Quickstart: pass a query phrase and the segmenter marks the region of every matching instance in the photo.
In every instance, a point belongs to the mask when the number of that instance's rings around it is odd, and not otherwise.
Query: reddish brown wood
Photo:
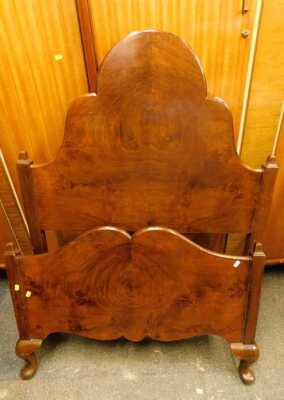
[[[24,272],[22,291],[31,291],[32,296],[25,300],[26,308],[24,317],[28,324],[30,337],[43,339],[50,333],[59,331],[73,333],[99,339],[112,339],[122,337],[135,341],[148,337],[165,341],[175,340],[198,335],[211,334],[221,335],[230,341],[241,341],[242,337],[249,261],[247,257],[241,257],[238,269],[233,266],[238,257],[230,257],[207,251],[175,232],[164,228],[148,228],[138,232],[131,238],[127,232],[113,228],[99,228],[84,234],[66,246],[51,254],[24,257],[22,268]]]
[[[235,151],[231,113],[220,99],[208,98],[205,77],[196,56],[180,39],[169,33],[148,31],[130,35],[113,48],[102,64],[98,78],[98,95],[88,95],[77,99],[68,112],[63,143],[55,161],[44,165],[30,167],[34,185],[34,203],[41,228],[48,230],[84,230],[107,224],[118,226],[130,231],[135,231],[146,226],[162,225],[184,232],[205,232],[212,233],[247,232],[251,229],[263,171],[246,168],[241,162]]]
[[[268,222],[268,218],[271,208],[273,192],[278,170],[278,165],[277,165],[275,156],[269,156],[265,164],[262,168],[263,169],[263,173],[261,185],[261,189],[256,210],[256,214],[254,219],[253,230],[253,239],[258,242],[263,243],[265,238],[267,224]]]
[[[85,66],[87,75],[88,86],[89,92],[96,92],[97,80],[97,64],[94,37],[92,23],[91,12],[88,0],[76,0],[76,5],[79,25],[80,29],[82,46],[84,55]]]
[[[25,213],[29,227],[31,241],[33,248],[34,253],[40,253],[46,251],[46,245],[44,233],[41,230],[37,216],[37,212],[33,194],[34,186],[33,178],[32,173],[31,166],[33,162],[29,158],[27,152],[24,151],[19,153],[19,158],[17,163],[17,167],[19,178],[23,201]]]
[[[24,282],[23,277],[22,258],[18,249],[12,243],[8,243],[5,255],[6,259],[6,267],[11,296],[13,301],[18,330],[21,337],[28,337],[28,330],[27,321],[25,317],[26,313],[26,308],[25,295],[22,289],[23,283]],[[15,290],[15,285],[18,285],[20,290],[18,291]]]
[[[42,343],[42,340],[38,339],[29,339],[27,340],[18,340],[17,344],[16,345],[16,353],[18,357],[22,358],[25,362],[25,364],[20,373],[21,378],[25,380],[31,379],[35,374],[37,370],[38,366],[37,357],[36,359],[35,351],[39,349]]]
[[[252,384],[255,380],[254,374],[250,367],[259,357],[259,350],[255,342],[255,337],[257,322],[259,307],[261,288],[262,277],[265,263],[265,256],[261,244],[257,243],[254,247],[253,257],[250,262],[248,281],[248,292],[244,330],[242,341],[242,343],[235,343],[231,344],[231,349],[234,355],[240,358],[239,371],[240,376],[243,382],[247,384]]]
[[[256,344],[231,343],[231,350],[236,357],[240,358],[239,370],[239,374],[242,381],[246,384],[253,384],[255,381],[255,377],[253,372],[250,367],[259,357],[259,350]]]
[[[263,251],[262,245],[256,242],[251,263],[249,281],[249,292],[247,310],[245,331],[244,334],[244,344],[253,344],[255,336],[259,306],[262,279],[265,262],[265,255]]]
[[[205,78],[198,60],[190,48],[175,35],[154,31],[146,31],[130,35],[113,48],[102,64],[98,78],[98,95],[87,95],[76,100],[68,112],[63,143],[54,161],[41,165],[32,165],[25,155],[18,166],[26,211],[35,251],[44,252],[46,248],[41,232],[48,230],[62,231],[61,245],[91,228],[65,246],[46,254],[22,257],[15,254],[7,257],[11,292],[16,279],[20,281],[21,290],[12,294],[21,340],[43,339],[51,332],[68,332],[99,339],[111,339],[123,336],[134,341],[149,337],[166,341],[206,334],[219,335],[234,343],[232,351],[241,358],[239,370],[243,381],[250,384],[254,379],[249,367],[258,352],[254,341],[259,302],[264,255],[259,244],[255,247],[255,242],[262,240],[261,228],[266,224],[277,167],[272,159],[262,170],[252,170],[241,163],[235,149],[231,114],[222,100],[208,97]],[[215,240],[209,245],[220,249],[226,232],[248,234],[246,249],[250,255],[245,257],[227,256],[203,249],[169,227],[185,234],[215,233]],[[33,372],[36,368],[34,356],[26,359]],[[103,225],[114,225],[118,227],[98,228]]]

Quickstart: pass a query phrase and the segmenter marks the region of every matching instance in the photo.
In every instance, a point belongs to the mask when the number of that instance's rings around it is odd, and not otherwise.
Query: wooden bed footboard
[[[104,340],[124,337],[133,341],[139,341],[146,337],[164,341],[171,341],[201,335],[220,335],[233,344],[232,350],[237,355],[249,353],[250,359],[253,351],[249,351],[246,344],[254,346],[253,338],[256,321],[252,318],[259,299],[260,279],[251,279],[255,257],[263,263],[265,255],[260,251],[253,257],[234,257],[208,251],[173,230],[157,227],[143,229],[130,236],[126,231],[113,227],[103,227],[88,231],[67,245],[52,253],[33,256],[21,256],[11,249],[7,255],[8,275],[20,337],[17,347],[18,356],[26,359],[27,364],[21,376],[28,379],[36,369],[36,363],[33,352],[51,332],[64,332]],[[252,340],[246,335],[249,330],[253,335]],[[262,269],[260,265],[257,276],[261,276]],[[250,313],[250,306],[253,302],[254,312]]]

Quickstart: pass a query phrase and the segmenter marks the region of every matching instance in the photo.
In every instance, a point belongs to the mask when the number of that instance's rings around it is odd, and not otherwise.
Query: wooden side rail
[[[88,231],[55,252],[32,256],[20,256],[11,247],[7,255],[8,275],[21,340],[17,343],[17,354],[26,360],[27,364],[22,373],[22,378],[29,378],[36,370],[37,364],[33,353],[43,339],[53,332],[65,332],[103,340],[113,339],[123,337],[133,341],[139,341],[146,337],[162,341],[169,341],[210,334],[222,336],[231,343],[235,343],[232,348],[236,355],[245,354],[241,346],[254,345],[254,338],[248,343],[247,329],[252,333],[256,320],[252,319],[250,303],[256,308],[259,297],[260,280],[255,281],[259,287],[255,287],[253,272],[254,257],[234,257],[208,251],[173,230],[157,227],[143,229],[130,236],[126,231],[112,227],[103,227]],[[258,258],[263,264],[263,255],[258,247]],[[261,277],[262,268],[258,263],[257,277]],[[245,364],[246,374],[249,367]]]

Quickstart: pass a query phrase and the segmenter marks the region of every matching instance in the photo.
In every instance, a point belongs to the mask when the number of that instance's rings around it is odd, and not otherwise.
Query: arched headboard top
[[[228,108],[222,100],[208,97],[204,74],[196,55],[181,39],[170,33],[149,30],[130,34],[117,44],[107,55],[100,68],[98,79],[98,93],[80,97],[72,104],[67,114],[64,140],[55,160],[45,165],[32,165],[33,195],[33,205],[39,226],[43,229],[75,229],[82,230],[101,225],[114,225],[132,231],[151,225],[162,225],[184,232],[250,232],[259,191],[262,172],[250,169],[242,165],[235,149],[232,118]]]
[[[101,65],[98,80],[98,92],[102,93],[115,93],[119,94],[124,89],[128,91],[129,95],[145,95],[150,89],[158,95],[163,94],[172,97],[186,96],[190,95],[195,97],[198,96],[204,98],[207,94],[207,85],[203,69],[197,57],[193,51],[184,41],[174,34],[152,30],[148,30],[140,32],[134,32],[130,34],[113,47],[107,55]],[[176,86],[173,92],[172,83]],[[113,81],[114,73],[117,78]]]
[[[142,142],[150,149],[152,144],[158,143],[162,146],[167,146],[176,142],[180,142],[181,137],[193,135],[200,118],[204,113],[221,112],[226,124],[226,141],[231,150],[235,152],[232,120],[230,111],[222,99],[218,98],[207,98],[207,86],[205,77],[201,64],[192,49],[175,34],[150,30],[130,34],[111,49],[100,66],[98,77],[98,88],[97,95],[90,94],[77,99],[70,108],[67,118],[63,145],[81,146],[87,144],[95,145],[100,138],[97,130],[92,130],[90,124],[95,126],[98,122],[92,121],[92,117],[96,119],[103,118],[107,119],[108,128],[103,134],[111,135],[111,124],[109,120],[110,114],[113,121],[121,124],[120,135],[115,132],[115,137],[107,138],[112,144],[118,140],[130,148],[141,149]],[[82,120],[88,123],[87,129],[83,129]],[[217,135],[218,131],[212,130],[213,134]],[[73,127],[77,123],[81,126]]]

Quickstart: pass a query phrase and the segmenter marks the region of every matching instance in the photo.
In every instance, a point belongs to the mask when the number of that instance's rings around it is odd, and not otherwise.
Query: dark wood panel
[[[162,225],[184,232],[249,232],[257,202],[262,171],[249,169],[242,164],[235,151],[231,113],[221,99],[207,97],[206,81],[198,60],[192,51],[176,35],[150,31],[130,35],[113,48],[102,64],[98,78],[98,95],[87,95],[74,102],[67,115],[64,141],[55,161],[48,164],[31,166],[34,191],[29,207],[37,212],[39,228],[50,230],[82,230],[106,224],[116,225],[132,232],[149,225]]]
[[[25,322],[28,326],[29,335],[34,338],[44,338],[50,333],[59,331],[73,333],[99,339],[114,339],[122,336],[135,342],[148,336],[160,340],[175,340],[197,335],[208,334],[220,335],[231,341],[241,341],[243,328],[249,260],[248,257],[230,257],[207,251],[173,231],[161,228],[149,228],[136,233],[132,238],[124,231],[113,228],[102,228],[90,231],[64,247],[50,254],[44,255],[25,257],[20,268],[23,286],[22,291],[31,291],[31,297],[25,300]],[[238,260],[240,265],[236,269],[233,264]]]
[[[47,254],[21,257],[11,248],[7,256],[8,274],[20,332],[16,353],[27,361],[21,376],[28,379],[35,373],[37,366],[34,351],[50,332],[63,331],[101,339],[125,337],[136,342],[148,336],[160,340],[174,340],[204,334],[217,334],[234,343],[230,348],[241,360],[239,371],[244,383],[253,383],[254,377],[249,368],[259,355],[255,338],[262,274],[265,257],[260,243],[263,239],[277,168],[274,157],[270,157],[262,170],[252,170],[242,164],[235,151],[231,113],[221,100],[207,97],[206,81],[198,60],[185,43],[172,34],[153,31],[146,31],[130,35],[113,49],[102,64],[98,79],[98,95],[83,96],[74,102],[67,115],[64,140],[56,159],[48,164],[33,165],[26,154],[22,152],[18,165],[24,202],[35,252],[46,253],[44,230],[68,231],[69,235],[89,227],[93,229],[70,243]],[[188,234],[215,232],[220,240],[223,232],[249,232],[246,250],[248,257],[235,257],[214,253],[200,247],[169,227]],[[94,228],[105,223],[119,227]]]

